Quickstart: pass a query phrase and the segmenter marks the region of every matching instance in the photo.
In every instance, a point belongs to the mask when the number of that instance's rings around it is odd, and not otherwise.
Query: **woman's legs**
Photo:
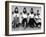
[[[36,21],[32,18],[30,18],[29,23],[28,23],[30,27],[35,27],[34,24],[36,24]]]
[[[28,23],[30,27],[33,27],[34,25],[34,19],[30,18],[29,23]]]
[[[22,21],[23,27],[27,25],[27,19],[25,17]]]
[[[22,21],[23,26],[22,24],[23,28],[24,26],[24,18]]]

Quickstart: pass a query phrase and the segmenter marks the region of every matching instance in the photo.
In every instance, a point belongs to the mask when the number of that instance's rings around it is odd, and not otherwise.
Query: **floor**
[[[33,27],[25,27],[27,28],[20,26],[19,27],[13,28],[11,29],[14,31],[18,31],[29,30],[37,30],[42,28],[35,27],[31,28]]]

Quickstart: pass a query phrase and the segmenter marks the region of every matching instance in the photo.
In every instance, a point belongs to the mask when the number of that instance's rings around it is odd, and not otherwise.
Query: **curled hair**
[[[33,8],[31,8],[31,14],[35,13],[33,12]]]
[[[24,6],[23,12],[24,14],[27,13],[26,8]],[[25,12],[24,10],[25,8]]]
[[[14,11],[16,13],[18,13],[18,7],[16,7]],[[16,10],[17,8],[17,12]]]

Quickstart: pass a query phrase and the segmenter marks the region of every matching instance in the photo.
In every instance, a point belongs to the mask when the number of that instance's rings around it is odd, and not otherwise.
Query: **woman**
[[[29,15],[29,23],[28,23],[30,27],[34,28],[32,27],[34,27],[34,23],[36,23],[34,19],[34,15],[33,8],[31,8],[31,11]]]
[[[37,14],[35,16],[36,23],[36,27],[38,27],[40,25],[41,27],[41,20],[39,12],[39,10],[37,10]]]
[[[18,10],[17,6],[14,11],[13,18],[14,19],[12,23],[13,23],[13,27],[18,27],[19,25],[18,26],[19,20]]]
[[[24,6],[23,13],[23,18],[22,22],[24,29],[26,27],[27,23],[27,12],[25,7]]]

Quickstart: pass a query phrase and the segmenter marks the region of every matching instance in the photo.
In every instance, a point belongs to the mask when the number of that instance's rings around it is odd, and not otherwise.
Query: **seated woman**
[[[24,6],[23,13],[23,18],[22,22],[24,29],[26,27],[27,23],[27,12],[25,7]]]
[[[18,25],[19,21],[19,16],[18,12],[19,14],[17,6],[14,11],[13,18],[13,22],[12,23],[14,28],[20,26]]]
[[[34,15],[33,8],[31,8],[31,11],[29,15],[30,19],[29,17],[29,24],[28,22],[29,26],[33,28],[34,27],[34,23],[36,23],[34,19]]]
[[[41,27],[41,20],[39,12],[39,10],[37,10],[37,14],[33,17],[35,17],[36,25],[37,28],[40,24]]]

